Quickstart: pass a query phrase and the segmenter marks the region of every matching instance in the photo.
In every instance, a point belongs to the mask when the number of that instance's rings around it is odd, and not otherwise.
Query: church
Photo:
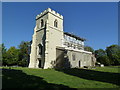
[[[84,43],[85,39],[75,35],[71,33],[65,32],[64,33],[63,26],[63,20],[64,22],[63,16],[53,10],[49,8],[47,9],[38,15],[36,17],[36,25],[34,29],[34,33],[32,37],[31,51],[30,56],[29,68],[41,68],[45,69],[52,68],[81,68],[85,66],[95,66],[96,59],[94,55],[90,52],[84,50]]]

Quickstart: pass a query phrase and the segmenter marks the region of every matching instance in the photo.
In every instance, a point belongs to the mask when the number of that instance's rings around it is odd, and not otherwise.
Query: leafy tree
[[[0,66],[2,66],[2,44],[0,44]]]
[[[98,58],[102,56],[106,55],[106,52],[102,49],[98,49],[100,50],[95,50],[95,57]]]
[[[0,61],[1,65],[4,64],[2,65],[6,65],[6,60],[7,56],[6,53],[7,49],[5,47],[3,42],[1,45],[0,43]]]
[[[10,47],[6,53],[7,56],[5,60],[7,65],[9,66],[13,65],[17,65],[18,61],[19,50],[14,47]]]
[[[89,51],[93,53],[94,53],[94,49],[93,48],[89,46],[85,46],[84,49],[85,51]]]
[[[20,49],[19,56],[19,60],[18,64],[21,66],[28,66],[29,61],[30,47],[30,42],[24,41],[22,41],[19,46],[19,51]]]
[[[120,65],[120,46],[116,45],[112,45],[108,47],[107,46],[106,51],[108,56],[110,60],[112,65]]]
[[[97,60],[97,62],[99,62],[105,65],[110,65],[110,62],[106,52],[102,49],[97,50],[95,52],[95,56]]]

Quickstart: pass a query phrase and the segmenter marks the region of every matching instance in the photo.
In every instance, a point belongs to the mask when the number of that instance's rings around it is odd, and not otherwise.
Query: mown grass
[[[2,76],[3,84],[3,88],[33,88],[40,89],[45,89],[45,90],[49,88],[49,89],[53,90],[67,88],[65,89],[78,88],[117,88],[119,87],[119,83],[120,73],[119,74],[118,69],[120,69],[120,67],[116,67],[110,66],[112,67],[98,67],[95,69],[64,69],[60,70],[50,69],[33,69],[17,67],[16,68],[14,67],[8,68],[10,67],[3,67]]]

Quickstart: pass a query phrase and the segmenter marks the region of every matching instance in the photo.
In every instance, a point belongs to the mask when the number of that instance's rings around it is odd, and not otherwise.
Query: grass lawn
[[[50,69],[33,69],[17,67],[10,67],[12,68],[7,67],[3,67],[2,74],[2,78],[3,82],[2,85],[3,87],[1,88],[30,88],[43,89],[47,90],[48,88],[52,90],[57,90],[65,88],[67,89],[76,88],[117,88],[119,87],[119,83],[118,79],[120,78],[120,74],[118,71],[119,68],[120,70],[120,66],[111,66],[109,67],[98,67],[95,69],[64,69],[60,70]]]

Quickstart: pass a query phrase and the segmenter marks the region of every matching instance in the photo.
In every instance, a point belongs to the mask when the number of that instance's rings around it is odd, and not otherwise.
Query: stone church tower
[[[60,47],[62,46],[63,38],[63,16],[58,13],[57,13],[49,8],[48,9],[44,11],[39,15],[36,16],[36,25],[34,29],[34,33],[32,39],[31,51],[30,58],[29,68],[44,68],[44,69],[48,68],[52,68],[54,63],[56,60],[56,48],[57,46]]]

